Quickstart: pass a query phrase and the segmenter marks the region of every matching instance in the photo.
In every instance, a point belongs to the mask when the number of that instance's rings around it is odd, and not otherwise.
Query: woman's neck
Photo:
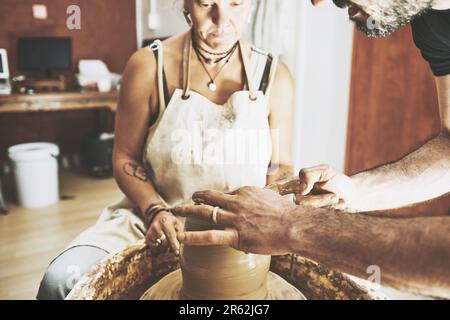
[[[237,42],[228,48],[222,51],[223,50],[216,50],[212,48],[204,41],[199,38],[195,33],[196,32],[192,32],[192,41],[194,48],[200,52],[203,57],[207,60],[214,61],[219,60],[226,57],[230,55],[230,54],[235,48],[237,44]]]

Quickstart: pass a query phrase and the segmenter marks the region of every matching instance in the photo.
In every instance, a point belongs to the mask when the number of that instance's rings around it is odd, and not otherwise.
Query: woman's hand
[[[161,242],[160,246],[167,247],[167,245],[170,245],[171,250],[178,255],[179,251],[180,245],[177,239],[177,232],[183,232],[183,223],[169,211],[162,211],[153,218],[151,223],[147,230],[146,239],[147,244],[154,248],[159,238]]]

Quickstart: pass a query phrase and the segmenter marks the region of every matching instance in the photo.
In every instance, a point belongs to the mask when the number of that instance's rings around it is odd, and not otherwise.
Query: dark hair
[[[344,8],[348,5],[348,1],[346,0],[333,0],[333,1],[336,6],[340,8]]]

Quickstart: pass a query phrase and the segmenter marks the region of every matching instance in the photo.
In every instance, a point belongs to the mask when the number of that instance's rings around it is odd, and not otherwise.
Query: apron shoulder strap
[[[148,172],[152,172],[151,166],[148,162],[147,157],[148,147],[162,119],[168,103],[170,98],[169,95],[166,77],[163,66],[164,62],[163,46],[161,40],[155,40],[148,48],[153,52],[154,52],[157,63],[157,84],[158,92],[159,108],[158,115],[156,119],[150,127],[143,152],[142,153],[142,162],[145,168]]]
[[[278,59],[272,55],[254,47],[252,49],[252,76],[255,83],[259,84],[258,90],[263,92],[266,96],[270,96],[270,91],[275,75],[278,63]]]
[[[160,40],[156,40],[148,47],[154,52],[157,63],[157,78],[158,82],[157,87],[158,87],[159,107],[159,111],[158,120],[164,112],[168,104],[170,99],[166,75],[164,69],[164,54],[163,45]]]

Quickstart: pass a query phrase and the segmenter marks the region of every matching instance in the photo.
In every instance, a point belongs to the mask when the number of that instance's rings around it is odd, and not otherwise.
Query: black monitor
[[[53,70],[67,70],[71,69],[72,63],[72,47],[71,38],[67,38],[53,37],[51,38],[37,37],[31,38],[18,38],[18,69],[21,71],[38,71],[49,72]]]

